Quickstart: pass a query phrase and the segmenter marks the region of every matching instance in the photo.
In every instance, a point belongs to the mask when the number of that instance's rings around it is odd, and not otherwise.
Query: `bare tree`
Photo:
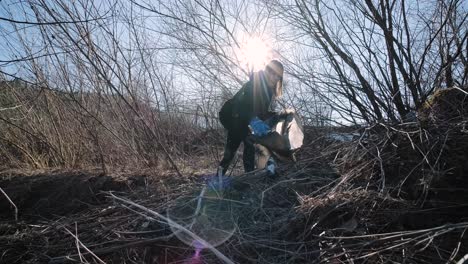
[[[462,1],[435,1],[431,3],[412,1],[409,6],[405,1],[337,1],[327,2],[318,0],[310,2],[297,0],[288,4],[278,0],[272,7],[275,13],[295,29],[290,34],[301,41],[297,46],[316,49],[307,57],[290,60],[290,64],[294,65],[294,75],[321,94],[326,101],[335,102],[335,109],[368,122],[389,120],[396,121],[404,119],[408,112],[419,108],[432,90],[441,86],[439,81],[445,73],[448,86],[465,83],[462,73],[466,71],[465,57],[467,40],[466,11]],[[351,102],[359,112],[358,116],[348,107],[342,108],[343,97]],[[454,77],[450,69],[455,63],[458,74]],[[336,95],[329,96],[325,93],[330,91]],[[434,56],[437,51],[440,55]],[[311,75],[315,80],[311,81]]]
[[[0,37],[4,43],[0,66],[10,103],[0,106],[2,122],[7,125],[2,134],[5,144],[33,157],[39,165],[75,166],[80,163],[99,164],[104,171],[109,165],[125,161],[116,153],[124,153],[145,166],[168,162],[178,171],[176,158],[184,157],[186,148],[199,130],[218,128],[217,113],[220,105],[248,79],[250,69],[240,54],[244,37],[259,36],[269,40],[271,55],[285,61],[286,73],[284,103],[292,104],[310,125],[390,121],[399,123],[412,111],[419,108],[435,88],[455,86],[465,87],[467,82],[467,11],[461,0],[423,2],[399,0],[359,1],[349,0],[315,1],[226,1],[210,0],[176,1],[110,0],[98,2],[87,0],[30,0],[3,6],[0,12]],[[22,80],[24,88],[12,83],[15,78]],[[33,145],[34,141],[44,142],[42,146]],[[37,162],[39,156],[48,162]],[[15,132],[22,136],[14,139]]]

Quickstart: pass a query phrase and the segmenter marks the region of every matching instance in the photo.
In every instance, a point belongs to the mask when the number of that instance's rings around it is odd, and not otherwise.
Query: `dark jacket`
[[[249,81],[243,85],[243,87],[236,93],[234,97],[225,102],[219,113],[219,119],[224,127],[229,130],[241,130],[248,129],[248,124],[253,117],[257,117],[263,120],[265,120],[272,116],[273,113],[269,111],[273,96],[273,92],[267,86],[263,71],[253,74]]]

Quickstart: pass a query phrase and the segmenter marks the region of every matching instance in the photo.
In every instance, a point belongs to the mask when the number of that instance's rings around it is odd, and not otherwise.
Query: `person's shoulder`
[[[239,91],[239,93],[244,93],[249,91],[247,90],[249,90],[253,87],[253,83],[252,80],[249,80],[244,83]]]
[[[243,87],[249,87],[253,85],[253,79],[254,78],[250,77],[249,78],[243,85]]]
[[[251,80],[249,80],[249,81],[245,83],[243,88],[242,91],[243,89],[243,94],[248,97],[251,97],[253,93],[254,87],[254,82]]]

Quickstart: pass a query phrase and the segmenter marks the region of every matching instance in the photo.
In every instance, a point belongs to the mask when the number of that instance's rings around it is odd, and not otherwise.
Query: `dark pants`
[[[220,165],[223,169],[223,175],[225,174],[237,151],[242,141],[244,143],[243,162],[245,172],[253,171],[255,168],[255,148],[251,141],[246,140],[248,133],[248,126],[243,129],[237,130],[228,130],[227,135],[227,139],[224,151],[224,155]]]

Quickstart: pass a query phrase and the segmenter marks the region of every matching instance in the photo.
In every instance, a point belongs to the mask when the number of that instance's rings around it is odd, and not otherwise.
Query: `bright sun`
[[[241,46],[240,51],[240,55],[241,63],[247,66],[248,70],[258,71],[263,68],[266,64],[269,56],[271,52],[270,49],[264,41],[258,37],[251,37]]]

